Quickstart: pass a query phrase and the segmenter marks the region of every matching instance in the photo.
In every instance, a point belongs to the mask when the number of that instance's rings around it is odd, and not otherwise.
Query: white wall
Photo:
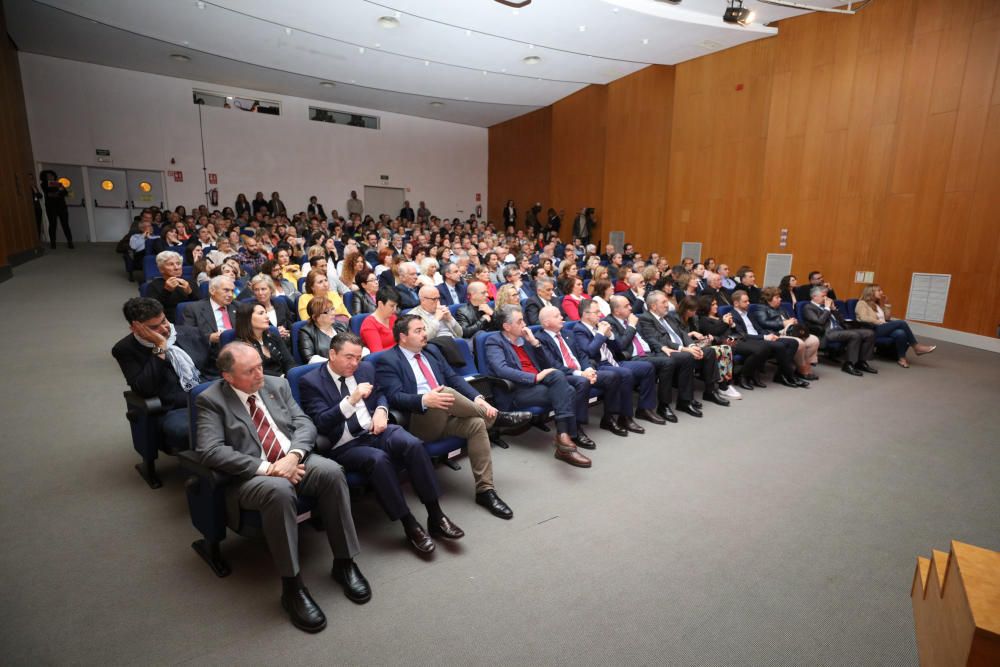
[[[488,135],[487,129],[253,91],[30,54],[21,52],[19,57],[35,161],[97,166],[95,148],[110,149],[114,167],[183,172],[183,184],[167,179],[167,195],[170,206],[205,203],[198,110],[192,102],[192,88],[281,101],[280,117],[202,106],[207,170],[218,174],[219,206],[232,205],[240,191],[252,199],[256,191],[279,191],[290,212],[304,211],[310,195],[317,195],[327,210],[343,209],[351,189],[363,196],[363,185],[411,188],[407,195],[414,208],[424,199],[433,213],[449,216],[474,210],[476,192],[486,201]],[[310,105],[380,116],[382,128],[377,131],[307,120]],[[388,183],[380,180],[382,174],[390,175]]]

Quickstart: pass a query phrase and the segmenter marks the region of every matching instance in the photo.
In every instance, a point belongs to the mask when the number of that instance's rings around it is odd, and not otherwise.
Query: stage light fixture
[[[754,18],[754,11],[743,7],[743,0],[728,0],[729,5],[726,9],[723,16],[723,22],[732,23],[744,26],[751,24]]]

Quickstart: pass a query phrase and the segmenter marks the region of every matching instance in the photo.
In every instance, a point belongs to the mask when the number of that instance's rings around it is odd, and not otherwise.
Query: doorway
[[[365,214],[370,215],[377,220],[380,214],[384,213],[393,218],[398,216],[406,199],[405,188],[396,188],[365,185],[364,190],[364,206]]]

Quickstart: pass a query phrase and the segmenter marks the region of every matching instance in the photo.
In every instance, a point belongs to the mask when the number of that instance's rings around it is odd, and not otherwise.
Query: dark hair
[[[326,297],[315,297],[309,303],[307,309],[309,315],[309,319],[315,323],[316,319],[318,316],[334,306],[333,302]]]
[[[327,277],[326,273],[317,271],[310,271],[306,278],[305,287],[308,294],[313,294],[314,286],[319,277]]]
[[[784,292],[790,292],[791,288],[790,283],[791,279],[795,278],[794,274],[790,274],[785,276],[780,280],[779,285],[779,289]]]
[[[582,279],[578,276],[568,276],[564,278],[560,281],[560,288],[563,293],[567,295],[571,294],[575,285],[578,280],[582,283]]]
[[[753,269],[746,265],[742,265],[737,271],[736,275],[740,283],[744,277],[748,273],[754,273]]]
[[[585,298],[580,302],[579,307],[579,313],[582,319],[582,314],[589,309],[592,304],[597,303],[593,299]]]
[[[705,294],[697,298],[697,314],[700,316],[708,316],[711,310],[712,303],[717,303],[717,299],[711,295]]]
[[[743,296],[750,296],[746,290],[735,290],[731,295],[732,302],[735,303],[742,299]]]
[[[143,322],[158,316],[164,311],[163,306],[160,302],[154,299],[146,297],[133,297],[125,302],[123,306],[123,314],[127,322]]]
[[[604,298],[605,291],[613,287],[612,283],[609,280],[602,279],[593,281],[590,285],[592,289],[592,296]]]
[[[808,274],[808,280],[811,282],[813,278],[817,275],[821,275],[823,273],[820,271],[814,271],[816,270],[812,271]]]
[[[390,285],[384,285],[377,290],[376,297],[376,304],[392,302],[399,304],[401,299],[399,292],[396,288]]]
[[[254,340],[252,324],[252,315],[255,308],[259,306],[264,307],[255,300],[249,301],[240,301],[236,302],[236,316],[234,325],[235,339],[250,342]]]
[[[339,332],[331,340],[330,348],[338,353],[342,351],[343,347],[347,344],[353,344],[363,348],[363,342],[361,338],[352,332]]]
[[[399,317],[396,320],[393,327],[393,334],[394,340],[398,343],[402,334],[409,334],[409,324],[414,321],[422,321],[419,316],[411,314],[407,314]]]
[[[761,292],[761,302],[766,304],[775,296],[781,293],[779,288],[775,287],[764,287]]]
[[[683,323],[688,319],[687,314],[692,314],[696,312],[698,307],[698,303],[694,297],[686,296],[678,301],[677,306],[677,313]]]

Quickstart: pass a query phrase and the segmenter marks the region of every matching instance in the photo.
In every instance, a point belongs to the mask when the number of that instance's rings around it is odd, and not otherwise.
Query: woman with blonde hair
[[[354,290],[358,289],[356,281],[358,274],[364,272],[367,266],[363,256],[357,249],[348,249],[345,254],[345,258],[343,264],[340,275],[340,281]]]
[[[884,293],[878,284],[870,284],[864,288],[855,309],[855,320],[873,328],[876,337],[890,337],[893,341],[897,358],[897,362],[901,367],[909,368],[909,363],[905,357],[908,350],[911,346],[917,355],[923,355],[934,351],[937,346],[919,344],[907,323],[903,320],[892,320]]]
[[[496,291],[494,311],[498,310],[505,305],[511,305],[520,306],[520,300],[517,288],[511,284],[504,284]]]

